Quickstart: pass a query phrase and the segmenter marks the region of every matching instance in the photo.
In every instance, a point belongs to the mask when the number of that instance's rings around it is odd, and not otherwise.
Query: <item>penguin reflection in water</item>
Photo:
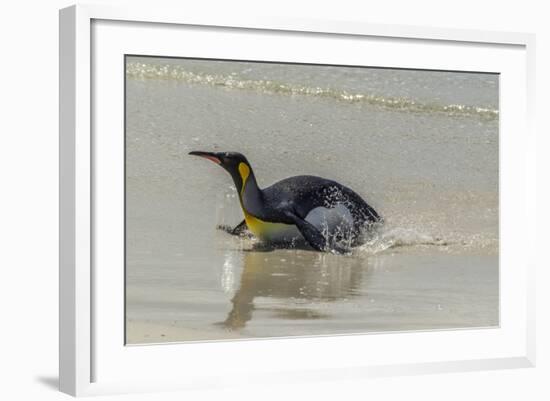
[[[313,248],[319,251],[329,251],[337,253],[346,253],[352,247],[360,245],[364,242],[365,232],[381,222],[381,218],[376,211],[352,190],[334,181],[314,176],[296,176],[284,179],[264,189],[258,187],[252,168],[244,155],[236,152],[211,152],[193,151],[188,154],[206,158],[221,166],[231,175],[237,190],[240,202],[245,218],[239,225],[230,231],[234,234],[239,234],[247,228],[256,237],[269,245],[292,244],[303,238]]]

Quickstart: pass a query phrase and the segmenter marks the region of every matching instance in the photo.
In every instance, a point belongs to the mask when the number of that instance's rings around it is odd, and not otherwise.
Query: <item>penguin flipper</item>
[[[293,212],[288,211],[284,214],[292,220],[297,227],[300,232],[307,242],[315,249],[323,252],[327,250],[327,242],[325,238],[319,230],[313,225],[305,220],[301,218]]]
[[[229,234],[237,236],[239,236],[245,233],[247,229],[247,226],[245,220],[244,220],[236,226],[234,228],[228,225],[219,225],[215,227],[218,229],[224,231]]]
[[[247,225],[245,220],[243,218],[243,221],[233,228],[230,233],[233,235],[241,235],[243,232],[247,230]]]

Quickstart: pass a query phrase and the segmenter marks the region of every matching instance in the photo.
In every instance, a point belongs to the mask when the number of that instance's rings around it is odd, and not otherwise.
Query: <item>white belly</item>
[[[339,204],[333,208],[317,207],[309,212],[305,219],[307,221],[313,225],[326,236],[332,236],[338,234],[345,234],[350,233],[353,228],[353,218],[348,208],[344,204]]]

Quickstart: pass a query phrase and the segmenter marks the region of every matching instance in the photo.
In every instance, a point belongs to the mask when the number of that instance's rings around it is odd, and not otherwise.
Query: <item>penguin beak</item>
[[[210,160],[217,164],[222,164],[221,160],[215,153],[209,152],[195,151],[193,151],[188,154],[202,157]]]

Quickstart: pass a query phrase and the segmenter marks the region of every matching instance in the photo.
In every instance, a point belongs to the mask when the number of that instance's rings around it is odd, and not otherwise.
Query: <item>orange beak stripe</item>
[[[217,164],[221,164],[221,160],[218,158],[214,156],[206,155],[201,155],[201,157],[208,159],[212,161]]]

